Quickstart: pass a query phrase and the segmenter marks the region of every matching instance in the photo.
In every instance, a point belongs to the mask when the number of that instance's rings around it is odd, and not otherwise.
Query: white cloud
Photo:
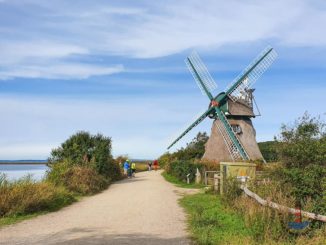
[[[83,1],[69,3],[65,1],[46,2],[38,0],[27,0],[25,1],[13,1],[3,3],[24,11],[24,15],[18,16],[12,11],[13,21],[1,21],[0,28],[3,32],[0,39],[0,50],[1,56],[0,69],[10,74],[1,78],[23,77],[68,78],[86,78],[93,75],[103,75],[107,74],[100,65],[94,70],[98,72],[85,72],[90,75],[80,75],[68,72],[62,66],[69,65],[67,58],[78,55],[85,58],[95,55],[147,58],[160,57],[178,53],[188,49],[196,48],[209,50],[231,44],[254,42],[273,42],[277,44],[307,46],[326,46],[326,35],[319,24],[326,22],[326,11],[321,2],[317,1],[313,4],[308,0],[242,1],[219,1],[207,0],[204,4],[197,1],[165,1],[164,3],[148,1],[138,2],[133,1],[116,4],[96,0],[91,2]],[[75,67],[79,64],[70,64]]]
[[[88,78],[92,76],[101,75],[108,75],[116,73],[122,72],[124,69],[122,65],[118,65],[113,67],[103,67],[99,66],[76,63],[77,64],[69,63],[63,63],[59,64],[43,66],[38,65],[34,66],[21,66],[17,68],[10,68],[6,71],[0,71],[0,79],[7,80],[7,79],[20,77],[27,78],[35,78],[58,79],[84,79]]]

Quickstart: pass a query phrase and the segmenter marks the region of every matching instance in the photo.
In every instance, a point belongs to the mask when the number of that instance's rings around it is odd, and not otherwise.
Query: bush
[[[192,182],[195,180],[195,176],[197,169],[201,170],[202,166],[201,164],[196,163],[193,161],[173,161],[173,162],[165,166],[167,167],[165,168],[168,173],[182,181],[186,181],[187,179],[187,175],[190,174],[189,178],[191,183]]]
[[[96,193],[104,189],[109,185],[110,179],[104,177],[104,176],[100,175],[93,169],[89,167],[79,166],[74,166],[70,167],[65,163],[56,163],[48,174],[47,177],[48,180],[58,186],[62,185],[70,191],[83,195],[92,194]]]
[[[63,187],[57,187],[53,184],[49,182],[37,182],[33,181],[30,177],[23,178],[17,181],[10,182],[6,180],[6,179],[3,175],[0,179],[0,217],[8,216],[13,215],[19,215],[28,214],[40,211],[50,211],[58,209],[75,201],[74,196]]]
[[[264,158],[267,162],[276,162],[279,160],[278,151],[277,153],[278,142],[276,141],[268,141],[264,142],[259,142],[258,145],[261,152]]]
[[[109,179],[114,180],[121,178],[121,173],[120,169],[118,165],[114,160],[111,154],[111,139],[100,134],[95,135],[91,135],[87,132],[81,131],[72,136],[57,148],[52,150],[51,155],[49,159],[50,167],[53,167],[55,163],[65,162],[69,167],[76,166],[81,166],[85,167],[92,168],[99,174]]]
[[[209,137],[207,136],[206,132],[203,133],[199,132],[192,140],[191,142],[187,144],[186,148],[182,148],[177,151],[174,153],[172,155],[174,159],[183,160],[188,160],[201,159],[204,154],[205,150],[205,145]]]
[[[295,196],[297,203],[304,205],[309,200],[313,202],[313,212],[322,213],[326,213],[326,137],[325,124],[321,122],[319,118],[311,118],[306,112],[304,116],[295,121],[294,125],[290,126],[282,125],[281,134],[278,139],[281,143],[278,149],[281,161],[283,165],[277,172],[279,179],[283,184],[287,184],[292,187],[291,194]]]

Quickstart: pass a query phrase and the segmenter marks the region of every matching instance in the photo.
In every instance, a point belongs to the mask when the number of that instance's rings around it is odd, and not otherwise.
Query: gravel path
[[[106,190],[101,193],[91,197],[87,197],[80,201],[59,211],[39,216],[33,219],[24,221],[23,222],[0,229],[0,244],[82,244],[177,244],[190,244],[190,240],[187,239],[187,235],[185,221],[185,215],[182,209],[178,206],[177,202],[182,192],[191,190],[180,189],[165,181],[161,175],[160,171],[147,172],[137,173],[135,178],[122,180],[113,184]]]

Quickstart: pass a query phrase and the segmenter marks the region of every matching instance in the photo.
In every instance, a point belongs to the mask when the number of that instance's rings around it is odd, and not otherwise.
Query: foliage
[[[92,168],[84,166],[75,166],[69,167],[69,165],[64,162],[55,164],[51,170],[47,175],[47,179],[51,182],[56,184],[58,186],[62,185],[68,189],[68,190],[77,194],[85,195],[92,194],[96,193],[106,188],[110,182],[110,180],[99,174]]]
[[[99,174],[110,179],[115,180],[119,179],[121,177],[121,173],[118,165],[115,163],[111,154],[111,139],[100,134],[94,135],[90,135],[88,132],[80,131],[68,139],[57,148],[52,150],[50,159],[49,157],[50,167],[51,167],[56,163],[65,161],[69,166],[84,166],[92,168]]]
[[[258,145],[261,152],[264,158],[267,162],[277,162],[279,159],[277,150],[278,144],[278,142],[276,141],[268,141],[264,142],[259,142]]]
[[[183,160],[201,159],[205,151],[205,145],[209,137],[208,137],[206,132],[201,133],[200,131],[192,140],[191,142],[187,144],[186,148],[182,148],[172,154],[174,159]]]
[[[315,118],[305,113],[304,116],[295,121],[294,125],[290,126],[283,125],[281,129],[281,133],[278,139],[282,144],[278,148],[280,159],[282,163],[282,167],[275,170],[274,176],[277,176],[283,184],[287,184],[291,186],[291,194],[295,196],[297,203],[303,205],[309,200],[313,202],[314,204],[313,212],[322,213],[326,213],[326,136],[325,125],[319,118]]]
[[[121,168],[123,168],[123,165],[125,161],[129,158],[127,155],[121,155],[117,157],[114,159],[115,164],[119,166]]]
[[[170,154],[172,153],[167,152],[165,153],[158,158],[158,163],[159,161],[160,166],[164,168],[166,166],[174,160],[176,160],[176,156],[175,158],[174,153]]]
[[[280,155],[281,159],[285,166],[285,167],[290,168],[292,167],[297,168],[304,168],[311,165],[317,165],[325,167],[326,165],[326,138],[325,123],[321,122],[319,118],[315,118],[310,116],[309,114],[305,113],[302,117],[295,121],[294,125],[290,126],[282,125],[281,133],[278,139],[283,144],[278,148]]]
[[[190,174],[189,176],[190,182],[193,182],[195,180],[195,176],[197,169],[197,167],[200,171],[202,167],[202,165],[193,161],[189,160],[188,161],[184,160],[177,160],[168,164],[165,169],[166,169],[167,173],[175,177],[181,181],[187,182],[187,175]]]
[[[187,184],[186,182],[182,181],[175,177],[169,174],[165,171],[162,174],[165,180],[177,186],[177,187],[188,188],[201,188],[204,186],[201,184],[191,183]]]
[[[75,199],[72,194],[62,187],[57,187],[53,184],[49,182],[35,182],[28,176],[17,181],[13,181],[9,182],[4,176],[0,176],[0,217],[16,215],[21,215],[34,213],[40,211],[48,210],[49,211],[55,210],[68,204],[72,203]]]
[[[250,229],[253,241],[258,244],[324,244],[320,241],[324,241],[325,235],[321,233],[326,229],[325,225],[318,229],[311,229],[302,234],[292,234],[287,227],[287,223],[294,220],[293,216],[287,213],[281,213],[271,208],[262,206],[252,199],[240,194],[239,188],[235,184],[235,182],[229,181],[226,183],[227,187],[227,193],[222,198],[223,204],[231,208],[244,218],[245,226]],[[290,185],[285,186],[278,181],[269,180],[265,182],[260,180],[249,183],[249,188],[263,198],[267,200],[271,200],[285,206],[292,207],[296,204],[294,198],[289,195]],[[310,204],[306,204],[302,209],[310,211]],[[315,243],[310,240],[319,241]]]
[[[178,160],[190,160],[201,159],[205,151],[205,145],[209,137],[208,137],[206,132],[199,132],[192,140],[191,142],[187,144],[186,148],[182,148],[172,153],[167,152],[160,156],[158,159],[160,166],[165,167],[165,166],[173,161]]]

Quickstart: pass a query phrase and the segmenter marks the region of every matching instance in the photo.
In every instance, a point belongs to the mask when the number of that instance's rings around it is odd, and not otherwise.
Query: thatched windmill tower
[[[269,46],[235,79],[226,90],[213,97],[211,93],[217,86],[215,82],[210,75],[207,69],[197,54],[193,52],[186,60],[186,64],[204,95],[207,95],[210,101],[209,108],[178,137],[168,148],[172,147],[175,143],[207,117],[214,120],[211,131],[211,135],[205,147],[205,153],[203,158],[210,160],[225,161],[250,160],[263,159],[256,141],[256,134],[251,121],[251,118],[255,117],[253,108],[254,102],[252,85],[268,68],[273,62],[277,56],[276,52]]]

